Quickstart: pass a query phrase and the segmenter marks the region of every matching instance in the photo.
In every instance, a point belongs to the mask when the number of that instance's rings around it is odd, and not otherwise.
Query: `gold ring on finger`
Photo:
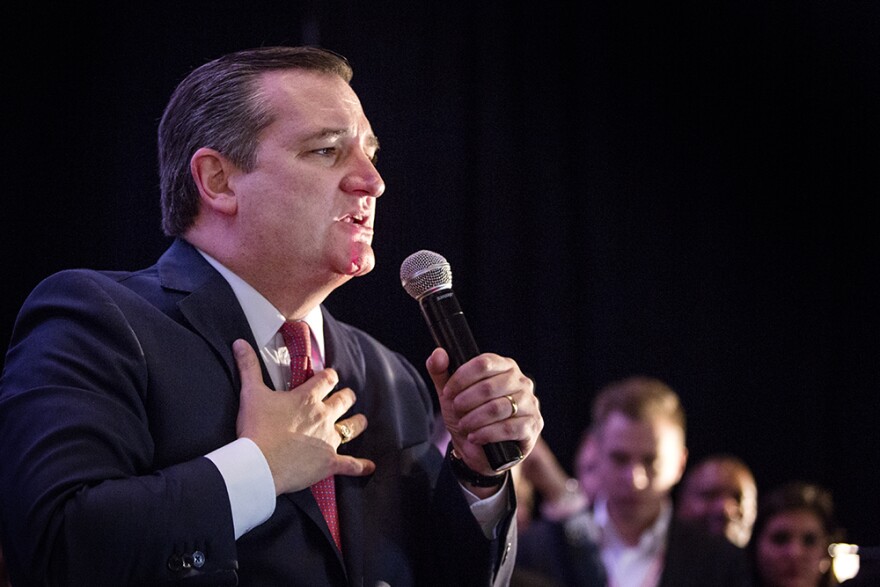
[[[335,427],[340,436],[341,440],[341,444],[345,444],[352,439],[353,434],[352,430],[348,424],[342,423],[336,423]]]
[[[510,418],[515,417],[518,412],[518,406],[512,395],[507,394],[509,395],[504,396],[510,401],[512,411],[509,417]]]

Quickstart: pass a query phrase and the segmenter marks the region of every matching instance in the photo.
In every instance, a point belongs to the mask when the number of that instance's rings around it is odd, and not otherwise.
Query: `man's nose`
[[[722,500],[721,506],[725,516],[729,520],[740,520],[743,516],[743,510],[739,501],[732,497],[727,497]]]
[[[355,156],[352,163],[352,167],[343,179],[342,188],[348,193],[360,196],[365,196],[380,197],[385,191],[385,183],[372,161],[364,152]]]
[[[631,466],[630,477],[633,487],[640,490],[646,489],[649,484],[648,474],[645,466],[640,464]]]

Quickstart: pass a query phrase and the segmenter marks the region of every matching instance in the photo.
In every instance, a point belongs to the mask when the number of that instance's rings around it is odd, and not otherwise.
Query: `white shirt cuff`
[[[496,531],[498,524],[501,520],[506,512],[507,496],[509,489],[509,484],[510,474],[508,476],[500,490],[488,498],[481,499],[462,485],[462,489],[472,512],[487,539],[493,540],[496,536]]]
[[[267,462],[261,451],[253,441],[247,438],[241,438],[210,453],[205,456],[214,463],[224,480],[228,494],[236,539],[267,520],[274,512],[276,501],[274,482]]]

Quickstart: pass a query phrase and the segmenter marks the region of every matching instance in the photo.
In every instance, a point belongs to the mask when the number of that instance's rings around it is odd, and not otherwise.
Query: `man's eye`
[[[324,148],[316,149],[312,151],[314,153],[320,155],[332,155],[336,152],[336,148],[334,147],[326,147]]]
[[[783,545],[787,544],[792,540],[792,536],[789,532],[783,531],[776,531],[778,532],[771,533],[769,537],[771,542],[776,545]]]

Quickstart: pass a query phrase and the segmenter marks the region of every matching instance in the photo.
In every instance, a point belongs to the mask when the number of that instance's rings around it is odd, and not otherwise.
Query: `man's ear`
[[[197,150],[192,157],[190,163],[191,173],[201,197],[203,205],[221,214],[230,215],[235,214],[237,207],[236,195],[232,189],[229,181],[230,175],[237,167],[223,155],[214,149],[203,147]]]
[[[687,447],[683,447],[679,467],[679,472],[678,476],[679,480],[682,478],[684,473],[686,469],[689,453]]]

